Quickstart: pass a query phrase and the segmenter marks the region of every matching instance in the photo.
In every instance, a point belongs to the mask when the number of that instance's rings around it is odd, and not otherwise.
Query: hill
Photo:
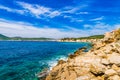
[[[8,40],[10,38],[4,35],[0,34],[0,40]]]
[[[55,40],[51,38],[46,38],[42,37],[38,38],[29,38],[17,37],[8,37],[4,35],[0,34],[0,40],[11,40],[15,41],[13,40],[24,41],[44,41]]]
[[[30,41],[42,41],[53,40],[52,38],[46,38],[42,37],[38,38],[28,38],[16,37],[12,37],[11,40],[18,40],[27,41],[25,40]]]
[[[100,39],[104,38],[104,35],[95,35],[86,37],[72,38],[64,38],[60,39],[63,41],[68,40],[73,40],[73,41],[77,40],[88,39],[88,40],[91,39]]]
[[[82,37],[76,39],[100,39],[104,38],[104,35],[92,35],[94,36]]]

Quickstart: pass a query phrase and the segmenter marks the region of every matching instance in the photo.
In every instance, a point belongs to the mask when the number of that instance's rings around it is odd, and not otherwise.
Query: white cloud
[[[56,38],[71,37],[80,37],[92,35],[103,34],[106,32],[114,30],[112,29],[120,28],[120,24],[110,25],[102,23],[101,24],[91,25],[88,24],[84,25],[85,29],[80,29],[68,26],[65,26],[65,28],[55,28],[45,27],[47,26],[40,28],[41,27],[37,27],[29,23],[21,22],[11,21],[3,19],[0,19],[0,34],[3,34],[7,36],[13,37],[17,36],[26,37],[43,37]],[[85,28],[86,25],[90,27],[88,30],[86,26]]]
[[[108,25],[110,24],[101,23],[100,23],[93,25],[85,24],[84,27],[86,30],[87,28],[86,33],[87,31],[90,35],[103,34],[107,32],[109,32],[115,29],[120,28],[120,24]]]
[[[22,7],[22,8],[26,10],[26,12],[30,13],[32,15],[38,17],[36,18],[40,18],[42,16],[47,17],[45,16],[52,18],[60,15],[61,13],[58,11],[54,10],[51,8],[46,7],[35,4],[31,4],[23,2],[18,2],[16,3]]]
[[[82,26],[84,26],[84,28],[93,28],[93,26],[91,25],[86,24]]]
[[[80,13],[75,13],[78,14],[90,14],[87,12],[78,12]]]
[[[71,18],[71,16],[64,15],[63,17],[66,18]]]
[[[10,12],[13,10],[9,8],[4,6],[0,5],[0,9],[6,10]]]
[[[74,13],[78,10],[80,9],[78,8],[72,8],[72,9],[64,11],[63,13]]]
[[[42,14],[42,15],[46,13],[49,13],[50,12],[50,8],[48,8],[41,6],[37,5],[33,5],[23,2],[16,2],[28,12],[36,16],[38,16]]]
[[[77,12],[77,11],[82,9],[88,6],[89,5],[84,5],[86,4],[74,7],[66,7],[64,12],[63,10],[63,13],[73,13]]]
[[[75,18],[71,18],[71,22],[83,22],[85,20]]]
[[[53,18],[59,16],[63,16],[65,19],[65,14],[67,17],[66,13],[75,14],[88,14],[88,12],[83,12],[75,13],[82,9],[88,6],[89,5],[81,5],[76,7],[72,7],[72,6],[67,7],[57,10],[56,10],[52,8],[46,7],[41,5],[35,4],[31,4],[24,2],[16,1],[16,5],[18,6],[19,4],[20,9],[9,8],[9,7],[4,6],[0,5],[0,9],[6,10],[6,11],[25,15],[30,15],[37,18],[42,18],[40,19],[45,18]],[[81,20],[77,20],[75,21],[82,22],[82,20]],[[75,20],[70,20],[73,21]]]
[[[24,14],[25,11],[24,10],[20,10],[14,9],[0,5],[0,9],[5,10],[9,12],[19,13],[20,14]]]
[[[0,19],[0,34],[2,34],[12,37],[18,36],[25,37],[45,37],[56,38],[71,37],[75,37],[82,36],[82,34],[78,33],[76,30],[71,28],[69,31],[67,31],[63,29],[51,28],[47,27],[41,28],[36,27],[31,24],[22,22],[18,22],[6,20],[4,19]]]
[[[55,11],[51,12],[48,16],[52,18],[56,16],[59,16],[61,13],[58,11]]]
[[[92,21],[97,21],[105,19],[104,18],[104,16],[102,16],[100,17],[89,20]]]
[[[84,20],[77,18],[75,18],[71,16],[64,15],[63,17],[66,18],[70,19],[70,22],[83,22]]]
[[[0,9],[5,10],[9,12],[11,12],[21,14],[25,14],[23,15],[29,14],[38,18],[41,18],[41,16],[44,17],[42,16],[46,17],[53,18],[57,16],[60,16],[61,14],[61,12],[56,10],[54,10],[51,8],[46,7],[35,4],[31,4],[23,2],[17,2],[16,1],[17,5],[21,6],[19,7],[23,9],[15,9],[0,5]]]
[[[111,25],[103,23],[98,23],[94,25],[85,24],[84,27],[85,28],[96,29],[113,29],[115,26],[113,26],[113,28],[112,27]]]

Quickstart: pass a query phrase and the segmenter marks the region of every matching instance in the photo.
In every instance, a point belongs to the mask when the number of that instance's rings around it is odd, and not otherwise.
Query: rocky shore
[[[104,39],[101,40],[93,44],[93,48],[87,52],[85,52],[83,51],[87,48],[82,48],[77,51],[73,54],[69,55],[68,59],[66,61],[62,60],[59,60],[57,65],[50,71],[45,80],[120,80],[120,29],[118,29],[111,32],[106,33]]]

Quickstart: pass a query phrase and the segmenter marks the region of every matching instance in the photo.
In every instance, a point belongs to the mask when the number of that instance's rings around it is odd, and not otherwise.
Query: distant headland
[[[0,34],[0,40],[3,41],[52,41],[65,42],[93,42],[101,40],[104,36],[105,35],[96,35],[85,37],[71,38],[63,38],[59,39],[49,38],[42,37],[38,38],[27,38],[23,37],[25,38],[21,37],[9,37],[2,34]]]
[[[2,34],[0,34],[0,40],[3,41],[54,41],[56,39],[50,38],[46,38],[42,37],[38,38],[29,38],[17,37],[9,37]]]
[[[95,35],[86,37],[73,38],[63,38],[57,41],[64,42],[92,42],[93,43],[97,41],[101,41],[104,37],[104,35]]]

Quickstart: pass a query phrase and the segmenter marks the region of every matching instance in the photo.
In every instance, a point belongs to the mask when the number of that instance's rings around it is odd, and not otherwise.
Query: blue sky
[[[24,37],[47,37],[54,38],[73,37],[77,37],[88,36],[92,35],[103,34],[106,32],[120,27],[120,0],[0,0],[0,33],[11,37],[19,36]]]

